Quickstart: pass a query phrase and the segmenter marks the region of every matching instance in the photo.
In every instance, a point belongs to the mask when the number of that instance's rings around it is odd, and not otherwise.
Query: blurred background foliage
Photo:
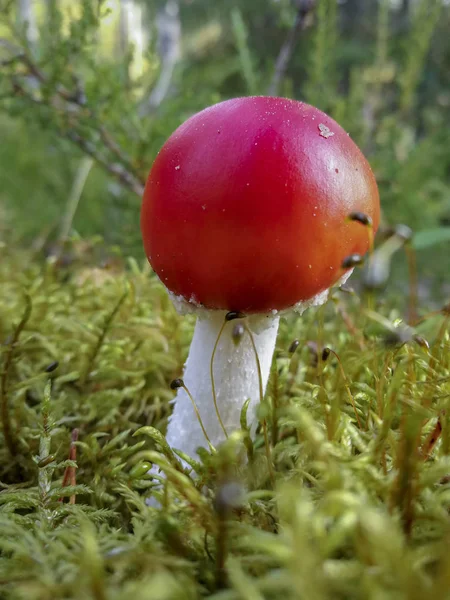
[[[303,99],[326,111],[343,125],[368,156],[379,182],[385,227],[403,223],[415,231],[440,229],[440,235],[429,234],[418,259],[422,281],[441,282],[450,268],[448,232],[441,233],[450,223],[450,4],[439,0],[0,0],[0,232],[39,249],[74,232],[82,236],[102,235],[108,243],[120,245],[126,251],[142,257],[139,227],[140,192],[155,154],[171,132],[191,114],[212,103],[234,96],[271,93]]]

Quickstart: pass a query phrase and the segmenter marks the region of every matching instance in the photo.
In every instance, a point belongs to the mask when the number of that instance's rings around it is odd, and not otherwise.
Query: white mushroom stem
[[[225,429],[228,434],[240,428],[241,410],[246,400],[250,398],[247,415],[247,421],[250,426],[255,424],[257,406],[260,400],[260,386],[256,356],[249,333],[246,329],[238,344],[233,343],[232,335],[233,329],[239,321],[234,320],[227,322],[221,334],[214,357],[214,379],[218,409]],[[211,359],[217,339],[225,319],[225,312],[204,310],[199,314],[184,372],[183,381],[193,398],[211,444],[216,447],[225,440],[225,434],[215,411],[210,368]],[[166,438],[170,446],[194,457],[198,447],[208,447],[208,443],[195,412],[192,402],[184,388],[180,388],[174,401],[175,405],[169,423]],[[253,315],[241,320],[251,330],[258,357],[261,371],[262,387],[265,392],[269,375],[278,329],[279,315]]]
[[[226,438],[224,430],[229,434],[239,429],[241,412],[246,399],[250,399],[247,411],[247,423],[255,432],[256,410],[261,397],[260,388],[265,393],[277,336],[280,314],[275,310],[268,314],[252,314],[240,321],[247,327],[238,345],[233,342],[232,333],[237,320],[228,321],[222,329],[227,312],[218,310],[208,310],[200,305],[169,292],[172,301],[179,314],[196,313],[198,317],[183,377],[185,388],[180,387],[174,401],[174,410],[169,422],[166,438],[172,448],[179,450],[194,458],[198,447],[208,448],[208,442],[202,429],[202,424],[211,443],[216,449]],[[312,298],[300,302],[285,312],[295,311],[299,316],[310,307],[322,305],[327,301],[329,290],[324,290]],[[215,351],[213,369],[217,404],[222,423],[221,425],[215,410],[210,368],[212,355],[220,333],[220,338]],[[335,285],[343,285],[352,273],[353,268],[344,274]],[[201,426],[189,394],[194,401],[202,422]],[[261,382],[258,373],[257,356],[260,364]]]

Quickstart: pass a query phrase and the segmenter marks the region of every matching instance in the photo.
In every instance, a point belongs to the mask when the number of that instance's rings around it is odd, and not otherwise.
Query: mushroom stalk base
[[[248,425],[254,425],[257,406],[260,400],[258,372],[256,357],[248,331],[245,331],[237,346],[232,340],[232,331],[238,321],[234,320],[226,323],[216,349],[213,368],[217,403],[222,422],[228,434],[240,428],[240,417],[242,408],[246,400],[250,398],[247,416]],[[212,445],[216,447],[225,440],[225,435],[215,411],[210,371],[211,357],[226,314],[221,311],[207,311],[198,317],[184,373],[184,382],[195,401],[204,426]],[[170,446],[180,450],[194,458],[198,447],[208,447],[208,443],[197,418],[191,401],[184,389],[179,387],[173,413],[170,418],[166,438]],[[265,391],[269,375],[276,339],[279,321],[279,315],[253,315],[245,318],[245,323],[252,333],[260,364],[263,390]]]

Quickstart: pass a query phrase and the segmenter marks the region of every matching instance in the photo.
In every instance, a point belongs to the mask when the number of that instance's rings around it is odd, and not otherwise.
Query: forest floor
[[[450,306],[431,311],[421,305],[413,328],[404,322],[405,306],[397,306],[384,297],[368,297],[337,290],[325,306],[282,321],[267,394],[259,414],[269,433],[251,438],[246,425],[214,453],[205,451],[186,468],[163,438],[172,396],[170,382],[181,375],[193,328],[193,317],[178,317],[159,281],[135,261],[118,257],[100,261],[98,248],[78,241],[70,260],[43,260],[4,246],[0,250],[0,532],[0,595],[7,600],[38,599],[152,600],[209,598],[219,600],[258,599],[414,599],[450,597],[450,424]],[[165,474],[162,487],[147,472],[156,463]],[[145,501],[153,495],[153,507]]]

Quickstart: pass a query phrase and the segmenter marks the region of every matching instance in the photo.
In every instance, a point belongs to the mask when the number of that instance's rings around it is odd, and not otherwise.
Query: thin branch
[[[20,55],[16,55],[8,59],[1,60],[0,63],[0,67],[6,67],[12,65],[17,62],[20,62],[22,58],[22,56]]]
[[[135,173],[132,165],[132,161],[130,157],[125,154],[125,153],[111,135],[106,129],[103,124],[99,124],[98,130],[101,139],[104,144],[116,157],[119,161],[129,169],[132,174],[138,178]],[[92,118],[95,115],[91,112]]]
[[[21,61],[28,69],[30,75],[34,76],[37,79],[42,83],[46,82],[46,79],[42,71],[36,65],[31,57],[25,49],[10,42],[4,38],[0,38],[0,46],[6,49],[9,53],[13,55],[10,59],[7,59],[7,62]]]
[[[56,108],[70,118],[72,127],[67,134],[68,138],[112,175],[123,185],[138,195],[142,195],[144,188],[144,183],[132,165],[132,159],[127,155],[102,123],[97,118],[92,108],[86,106],[86,99],[81,82],[77,79],[75,83],[76,88],[74,94],[61,85],[56,86],[55,93],[46,103],[24,87],[19,78],[12,76],[12,85],[15,93],[38,105]],[[40,85],[46,84],[48,80],[47,76],[35,63],[32,58],[27,52],[4,39],[0,39],[0,45],[4,47],[10,52],[16,54],[7,61],[19,61],[26,67],[27,73],[23,76],[31,76]],[[94,144],[79,133],[73,126],[73,120],[77,114],[91,119],[90,127],[96,132],[105,147],[118,161],[112,162],[96,148]]]
[[[13,54],[15,53],[18,56],[22,55],[24,50],[20,47],[12,43],[8,40],[4,38],[0,38],[0,47],[4,48],[9,52]]]
[[[160,12],[157,19],[158,39],[158,49],[161,62],[161,71],[157,82],[148,97],[144,99],[139,109],[140,116],[145,116],[156,110],[162,103],[169,93],[174,71],[180,55],[181,24],[179,14],[179,8],[177,0],[168,0],[165,6]]]
[[[94,144],[82,137],[78,132],[72,130],[67,133],[68,138],[80,148],[84,152],[90,156],[108,172],[116,178],[123,185],[141,197],[144,190],[144,184],[132,174],[122,165],[118,163],[111,163],[95,149]]]
[[[315,0],[300,0],[298,10],[293,25],[288,34],[281,48],[276,61],[274,73],[270,84],[267,91],[268,95],[274,96],[278,93],[281,82],[285,75],[298,38],[301,31],[305,29],[309,22],[308,18],[315,5]]]

